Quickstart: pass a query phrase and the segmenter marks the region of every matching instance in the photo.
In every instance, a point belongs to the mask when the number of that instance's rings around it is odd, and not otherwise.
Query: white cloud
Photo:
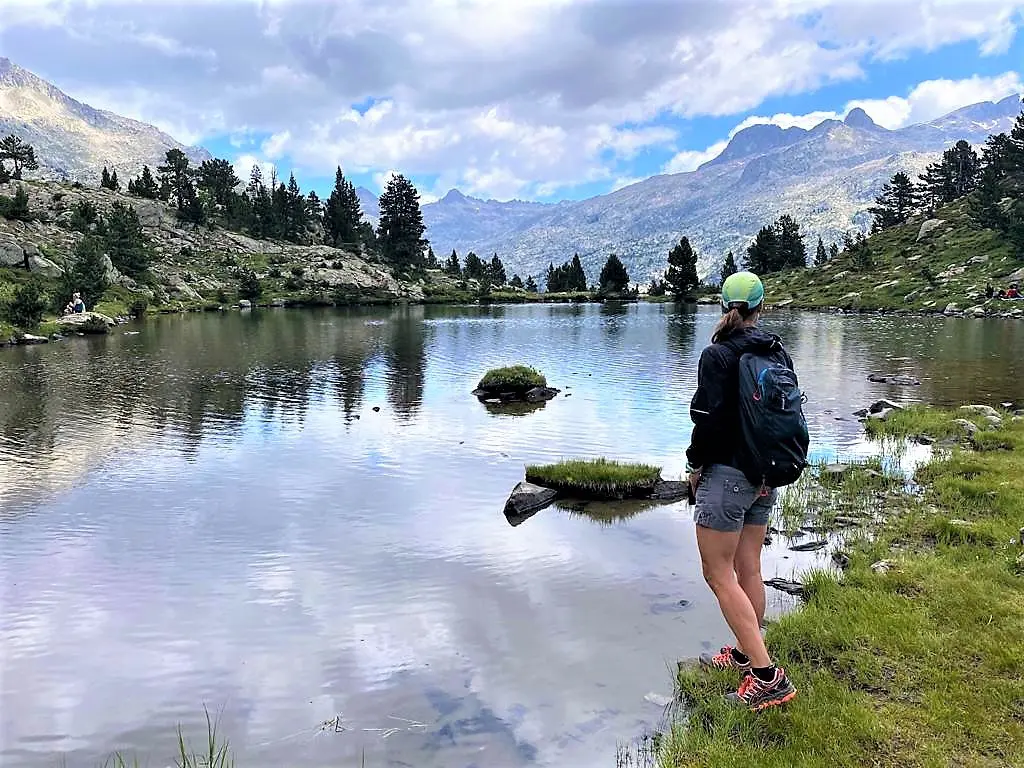
[[[727,145],[728,141],[719,141],[704,150],[684,150],[677,153],[663,168],[664,173],[672,174],[692,171],[697,169],[700,165],[713,159],[724,150]]]
[[[100,106],[157,124],[190,143],[205,136],[269,135],[261,154],[289,159],[299,175],[328,175],[337,164],[353,172],[384,174],[394,167],[411,176],[444,176],[451,184],[498,197],[537,194],[598,180],[613,181],[633,176],[632,160],[645,151],[673,147],[677,137],[664,118],[739,114],[756,108],[769,98],[807,92],[827,84],[860,79],[871,60],[903,57],[952,43],[973,42],[981,56],[1004,51],[1020,25],[1024,0],[751,0],[668,2],[550,0],[422,0],[371,0],[222,3],[194,0],[185,12],[171,2],[95,0],[88,5],[52,0],[6,2],[0,29],[0,50],[74,95],[86,94]],[[892,125],[929,115],[966,95],[984,95],[986,87],[936,83],[932,89],[862,105],[882,124]],[[711,149],[679,151],[666,168],[686,171],[709,157]],[[827,113],[751,118],[747,121],[805,126]]]
[[[861,107],[877,122],[887,128],[898,128],[913,124],[930,121],[963,106],[984,101],[996,101],[1012,94],[1024,92],[1024,85],[1018,72],[1007,72],[995,77],[983,77],[977,76],[960,80],[943,79],[926,81],[919,84],[905,98],[893,96],[882,100],[854,100],[847,105],[847,112],[855,107]]]

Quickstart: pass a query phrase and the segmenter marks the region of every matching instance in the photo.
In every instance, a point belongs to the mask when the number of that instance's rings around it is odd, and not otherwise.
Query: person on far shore
[[[986,299],[992,299],[995,291],[992,285],[988,284],[986,288],[985,293]]]
[[[1010,287],[1006,294],[1006,299],[1018,299],[1022,298],[1019,289],[1018,284],[1014,282]]]
[[[763,640],[765,597],[760,561],[770,513],[777,499],[777,489],[754,485],[736,465],[744,435],[741,423],[739,392],[740,358],[746,352],[768,357],[792,371],[794,364],[778,338],[757,329],[765,292],[759,277],[749,272],[738,272],[723,282],[721,297],[722,315],[698,363],[698,384],[689,410],[694,425],[690,444],[686,452],[698,546],[704,577],[715,595],[725,619],[736,638],[736,646],[723,646],[718,654],[702,654],[699,661],[704,668],[736,669],[743,675],[738,690],[725,696],[730,703],[758,710],[781,705],[793,699],[798,691],[782,669],[774,665]]]
[[[83,313],[85,312],[85,305],[79,292],[75,292],[71,300],[64,308],[64,314]]]

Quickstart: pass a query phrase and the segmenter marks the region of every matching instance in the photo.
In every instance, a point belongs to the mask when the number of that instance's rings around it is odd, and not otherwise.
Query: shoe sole
[[[786,704],[796,697],[797,692],[795,689],[780,699],[775,699],[764,702],[756,706],[751,707],[752,711],[759,712]]]

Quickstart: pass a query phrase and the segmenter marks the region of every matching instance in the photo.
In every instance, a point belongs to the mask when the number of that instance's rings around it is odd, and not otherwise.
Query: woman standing
[[[704,578],[716,596],[725,619],[736,638],[736,646],[724,646],[717,655],[703,654],[700,661],[705,667],[738,669],[743,677],[737,691],[726,696],[733,703],[760,710],[789,702],[796,694],[796,687],[768,655],[762,635],[766,597],[761,575],[760,558],[770,512],[777,498],[777,490],[754,484],[736,465],[744,435],[741,423],[739,393],[740,356],[746,352],[772,356],[792,371],[793,363],[778,338],[756,329],[765,293],[760,278],[749,272],[738,272],[723,282],[721,301],[723,315],[699,360],[697,389],[691,404],[691,418],[694,424],[690,445],[686,452],[689,481],[696,501],[695,522]]]

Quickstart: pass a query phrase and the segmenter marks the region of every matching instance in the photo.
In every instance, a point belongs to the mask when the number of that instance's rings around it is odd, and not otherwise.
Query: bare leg
[[[753,606],[760,627],[764,626],[765,602],[766,604],[765,591],[761,571],[761,553],[767,526],[744,525],[734,559],[734,568],[740,585]]]
[[[705,579],[717,598],[724,617],[736,637],[738,645],[750,659],[753,667],[771,667],[771,661],[760,634],[758,616],[751,601],[738,582],[734,566],[734,562],[741,536],[740,532],[722,532],[696,525],[697,539]]]

